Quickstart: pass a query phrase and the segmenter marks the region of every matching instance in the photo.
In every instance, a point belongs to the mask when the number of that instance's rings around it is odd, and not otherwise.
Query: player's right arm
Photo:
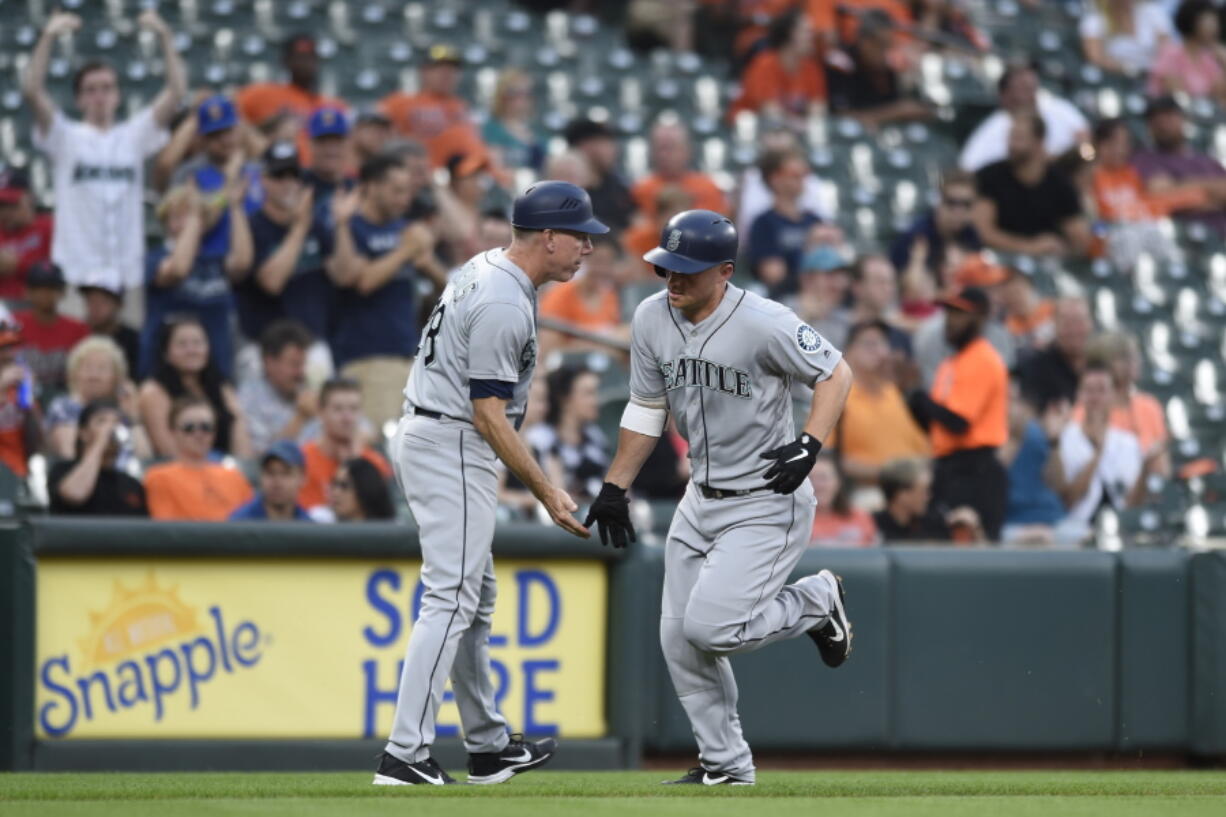
[[[648,301],[637,308],[632,327],[631,348],[631,397],[623,413],[616,452],[599,495],[591,505],[585,524],[599,523],[602,543],[625,548],[628,539],[635,542],[636,536],[629,517],[627,492],[663,433],[667,418],[666,386],[658,359],[649,342],[649,326],[651,319],[647,310],[659,310],[659,302]]]
[[[533,318],[526,308],[509,303],[491,302],[479,306],[468,316],[469,352],[467,378],[475,428],[489,444],[499,458],[532,492],[545,507],[556,524],[577,536],[587,538],[590,534],[572,515],[578,507],[566,492],[552,485],[507,417],[507,407],[519,378],[525,350],[534,340]],[[423,360],[417,365],[431,365]]]
[[[81,20],[76,14],[57,12],[51,15],[32,53],[28,67],[22,83],[22,89],[24,97],[33,110],[38,131],[45,133],[50,130],[56,111],[56,106],[46,89],[45,80],[53,42],[60,35],[78,30],[81,26]]]
[[[506,413],[508,401],[497,396],[473,398],[473,423],[475,428],[489,444],[499,458],[530,490],[545,507],[556,524],[574,535],[587,538],[591,535],[572,515],[579,507],[565,491],[552,485],[508,419]]]

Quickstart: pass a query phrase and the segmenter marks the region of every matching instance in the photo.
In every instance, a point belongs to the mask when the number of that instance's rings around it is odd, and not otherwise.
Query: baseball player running
[[[667,282],[667,290],[647,298],[637,309],[632,323],[631,398],[623,415],[617,452],[585,524],[599,523],[601,539],[620,547],[636,537],[629,519],[626,492],[661,435],[669,410],[690,447],[692,478],[667,535],[660,643],[678,696],[689,717],[698,744],[700,765],[672,783],[752,785],[756,777],[751,751],[742,734],[737,708],[737,689],[728,656],[755,650],[776,641],[808,633],[828,666],[839,667],[850,653],[852,637],[840,579],[827,570],[784,585],[806,547],[817,501],[807,478],[822,444],[841,413],[853,376],[835,349],[788,308],[730,284],[739,240],[730,220],[708,210],[690,210],[674,216],[663,229],[659,246],[643,256]],[[789,390],[793,379],[813,387],[813,400],[803,432],[795,439]]]
[[[421,578],[425,588],[419,619],[413,627],[402,671],[393,728],[373,782],[380,785],[446,784],[455,782],[430,755],[438,711],[447,678],[451,678],[469,756],[468,783],[500,783],[550,760],[557,746],[553,738],[527,743],[520,734],[508,736],[506,721],[496,709],[487,645],[496,593],[491,551],[497,495],[496,457],[528,486],[560,527],[585,539],[590,534],[571,515],[578,507],[564,491],[550,484],[515,431],[524,411],[536,360],[536,289],[548,281],[569,281],[592,248],[590,235],[609,231],[593,217],[590,198],[579,186],[550,180],[530,188],[513,202],[511,245],[476,255],[456,272],[429,318],[405,390],[405,411],[390,447],[395,473],[419,527],[423,559]]]

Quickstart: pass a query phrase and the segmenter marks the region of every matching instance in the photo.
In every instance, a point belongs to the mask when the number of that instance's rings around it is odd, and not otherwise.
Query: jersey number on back
[[[434,362],[436,349],[435,347],[436,339],[440,331],[445,312],[445,305],[441,300],[433,309],[427,322],[425,331],[418,352],[418,357],[422,359],[423,364],[428,367]]]

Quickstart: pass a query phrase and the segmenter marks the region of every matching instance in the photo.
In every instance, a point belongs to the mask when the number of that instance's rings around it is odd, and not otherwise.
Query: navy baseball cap
[[[350,131],[350,125],[346,113],[341,109],[334,107],[322,107],[315,110],[311,115],[308,122],[308,134],[310,139],[315,139],[332,136],[343,137],[348,135]]]
[[[226,97],[222,95],[215,95],[205,100],[200,106],[197,113],[198,128],[199,134],[206,135],[235,127],[238,123],[237,111],[233,103]]]
[[[38,287],[63,288],[67,285],[61,267],[50,261],[39,261],[31,265],[27,271],[26,282],[27,287]]]
[[[292,467],[303,469],[305,465],[305,460],[300,448],[290,440],[277,440],[265,451],[260,460],[261,466],[265,465],[270,460],[276,459]]]
[[[670,219],[661,232],[660,245],[644,254],[643,259],[657,268],[657,274],[663,275],[662,270],[686,274],[695,274],[722,263],[735,261],[738,248],[738,238],[736,228],[728,218],[716,212],[708,210],[688,210],[677,214]]]
[[[263,156],[263,170],[271,176],[290,175],[300,175],[301,171],[300,157],[293,142],[285,141],[279,141],[271,144],[266,150]]]
[[[560,181],[543,181],[530,187],[515,199],[512,208],[511,225],[516,228],[532,230],[556,229],[591,234],[606,234],[610,229],[594,217],[590,196],[585,190],[571,183]]]
[[[7,167],[0,171],[0,203],[17,203],[28,193],[30,186],[27,174],[21,168]]]

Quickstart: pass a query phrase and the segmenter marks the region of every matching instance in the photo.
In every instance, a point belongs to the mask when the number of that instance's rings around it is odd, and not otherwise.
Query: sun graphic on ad
[[[89,613],[91,632],[78,642],[88,667],[107,664],[145,651],[149,648],[198,632],[200,628],[195,610],[182,602],[178,595],[178,587],[160,588],[151,569],[141,584],[134,588],[126,588],[118,579],[114,581],[111,601],[104,611]]]

